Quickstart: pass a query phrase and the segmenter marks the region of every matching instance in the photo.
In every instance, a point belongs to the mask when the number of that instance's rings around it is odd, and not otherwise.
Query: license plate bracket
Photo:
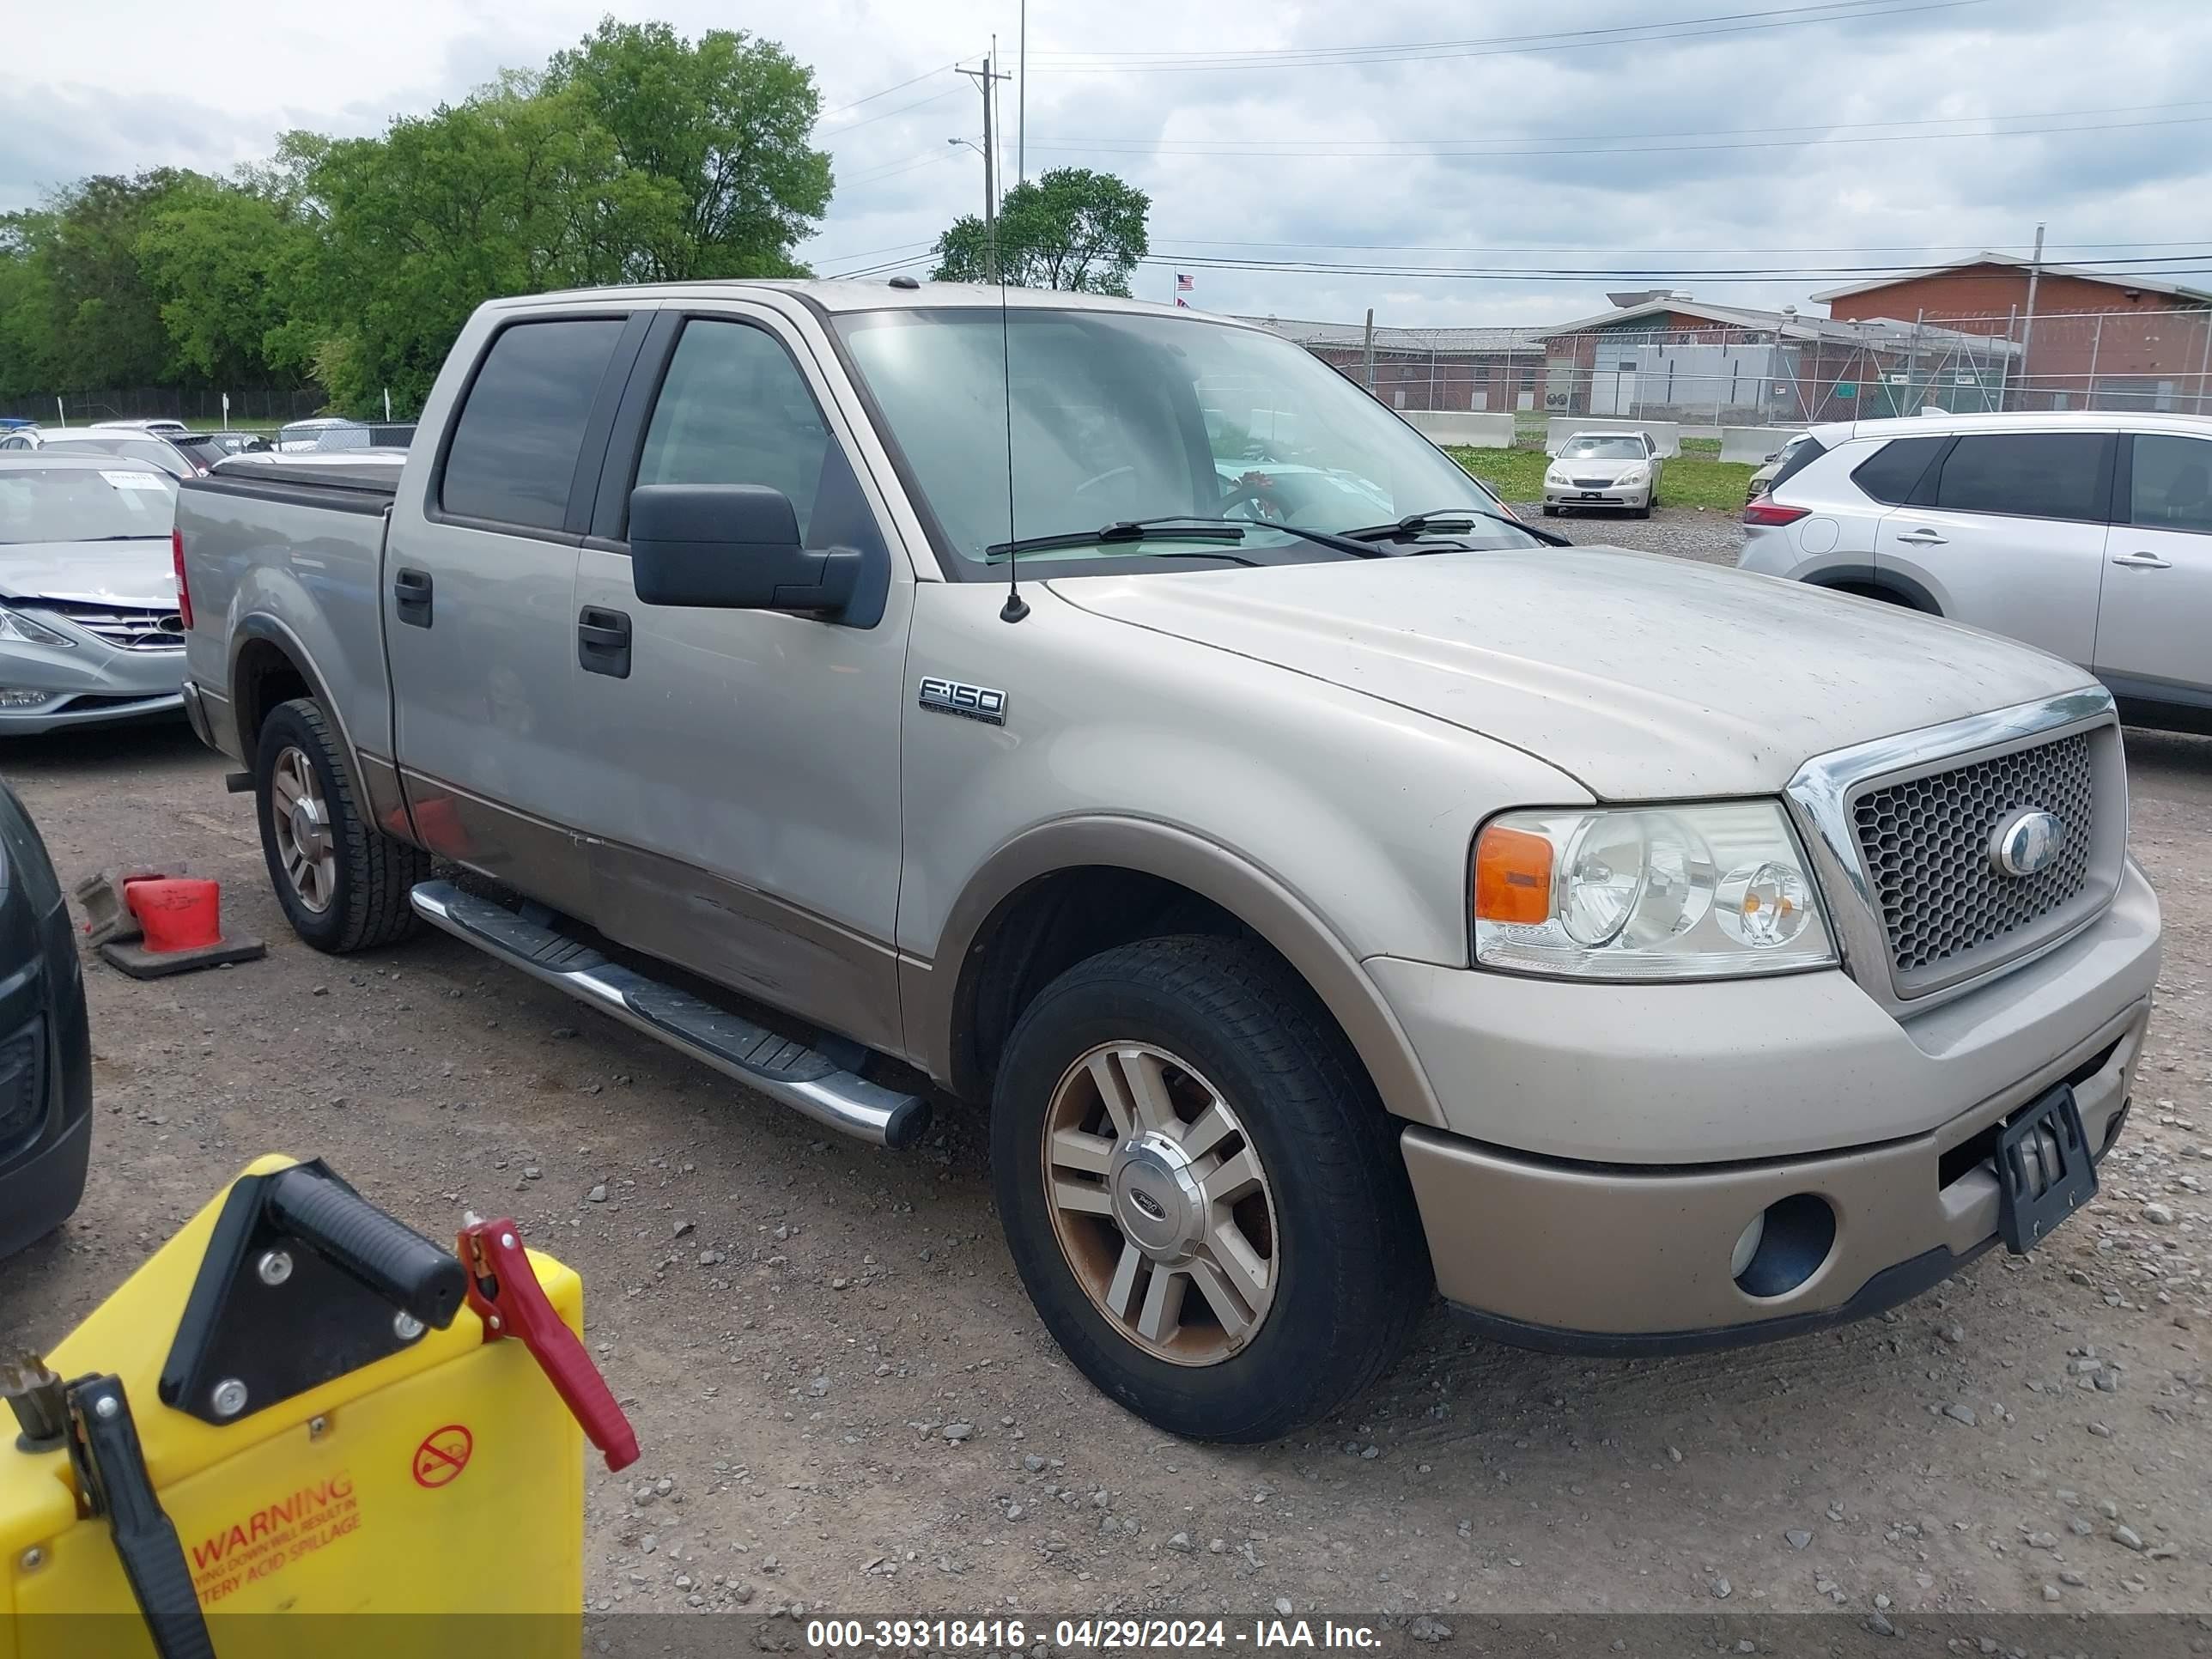
[[[1603,498],[1604,492],[1600,490],[1584,490],[1578,492],[1577,499],[1585,501],[1600,500]]]
[[[2096,1193],[2099,1184],[2078,1106],[2070,1086],[2061,1084],[2020,1111],[2000,1129],[1993,1160],[2000,1187],[1999,1232],[2008,1251],[2023,1255]]]

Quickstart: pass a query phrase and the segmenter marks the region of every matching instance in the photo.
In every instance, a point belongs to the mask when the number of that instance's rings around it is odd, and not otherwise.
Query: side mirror
[[[629,542],[633,585],[641,602],[656,605],[827,613],[849,625],[871,627],[881,617],[889,575],[889,557],[883,549],[805,548],[792,501],[773,487],[739,484],[652,484],[635,487],[630,497]]]

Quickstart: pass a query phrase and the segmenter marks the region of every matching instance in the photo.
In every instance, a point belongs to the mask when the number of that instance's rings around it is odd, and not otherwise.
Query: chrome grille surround
[[[2118,887],[2126,843],[2126,783],[2117,717],[2109,691],[2096,686],[1863,744],[1809,760],[1787,786],[1787,801],[1806,836],[1842,943],[1846,966],[1863,988],[1893,1011],[1967,989],[1987,976],[2060,945],[2106,908]],[[2056,866],[2003,894],[1987,860],[1990,830],[2013,810],[2031,805],[2054,811],[2069,827]]]
[[[64,601],[42,601],[35,605],[19,607],[33,613],[52,615],[112,646],[131,651],[183,650],[185,643],[181,615],[178,611],[115,606]]]

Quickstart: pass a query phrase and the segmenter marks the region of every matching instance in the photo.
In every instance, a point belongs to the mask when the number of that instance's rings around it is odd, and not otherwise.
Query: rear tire
[[[319,704],[305,698],[288,701],[271,711],[260,730],[254,770],[257,816],[267,867],[276,894],[295,933],[312,947],[332,954],[344,954],[395,943],[413,933],[419,922],[409,902],[410,890],[431,872],[428,854],[380,830],[362,813],[359,791]]]
[[[1143,940],[1080,962],[1048,986],[1020,1017],[1000,1060],[992,1111],[994,1182],[1006,1239],[1028,1292],[1060,1346],[1102,1391],[1162,1430],[1195,1439],[1244,1443],[1271,1441],[1346,1406],[1395,1360],[1432,1293],[1432,1273],[1391,1120],[1346,1043],[1311,992],[1264,949],[1246,940],[1189,937]]]

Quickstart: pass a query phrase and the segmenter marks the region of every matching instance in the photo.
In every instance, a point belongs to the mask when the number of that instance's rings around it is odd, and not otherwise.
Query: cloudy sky
[[[1751,305],[1797,302],[1857,267],[1930,263],[1978,246],[2025,251],[2040,219],[2057,260],[2171,258],[2183,271],[2212,268],[2212,5],[2134,0],[1655,0],[1562,9],[1488,0],[1030,0],[1026,169],[1073,163],[1116,171],[1151,193],[1155,257],[1137,276],[1139,295],[1164,298],[1180,265],[1209,310],[1411,325],[1550,322],[1604,309],[1606,290],[1668,286]],[[218,172],[262,156],[286,127],[365,135],[573,42],[607,9],[605,0],[382,0],[379,5],[268,4],[192,15],[170,0],[88,0],[35,8],[35,27],[10,28],[0,73],[0,210],[29,205],[58,180],[167,163]],[[769,35],[817,70],[839,185],[826,222],[802,254],[827,273],[915,258],[953,216],[981,204],[981,160],[951,139],[981,137],[980,98],[949,65],[1017,50],[1019,0],[823,0],[804,8],[722,0],[659,0],[618,15],[664,17],[688,33],[732,25]],[[1018,101],[1012,84],[1001,92],[1010,183]]]

